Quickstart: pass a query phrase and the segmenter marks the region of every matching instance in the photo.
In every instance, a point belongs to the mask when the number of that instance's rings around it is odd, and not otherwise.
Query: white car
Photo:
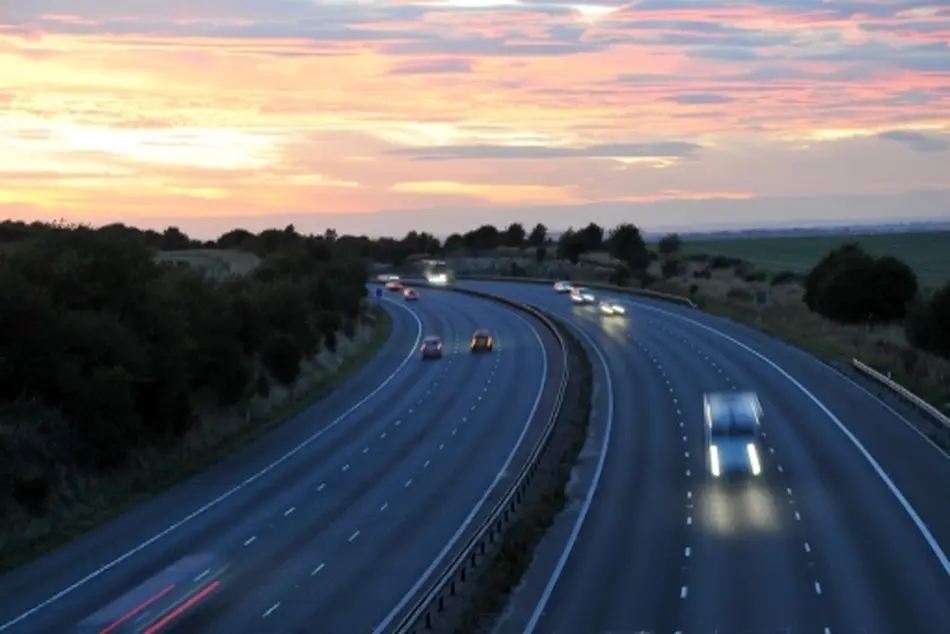
[[[763,410],[755,392],[715,392],[704,394],[705,441],[707,448],[706,462],[709,473],[712,477],[720,480],[759,476],[762,471],[759,447],[759,440]]]
[[[602,314],[607,315],[625,315],[626,311],[623,305],[610,300],[604,300],[599,303],[599,309]]]
[[[570,282],[566,281],[556,281],[553,287],[555,292],[560,293],[567,293],[572,290],[572,286]]]
[[[596,298],[591,290],[583,287],[573,287],[570,292],[571,294],[571,300],[576,304],[591,304],[595,302]]]

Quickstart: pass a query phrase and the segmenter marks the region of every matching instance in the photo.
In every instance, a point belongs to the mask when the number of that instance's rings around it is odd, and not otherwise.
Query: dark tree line
[[[156,260],[156,248],[207,246],[171,229],[159,234],[117,225],[101,228],[5,223],[0,225],[0,402],[5,410],[0,427],[0,449],[0,509],[12,500],[38,513],[48,494],[40,473],[12,467],[24,453],[49,454],[46,458],[94,474],[121,467],[134,449],[173,443],[194,425],[198,404],[237,405],[268,389],[270,378],[286,385],[297,376],[302,359],[323,349],[334,351],[339,333],[352,334],[361,313],[369,273],[367,261],[358,257],[360,241],[345,241],[333,235],[303,237],[291,228],[257,234],[234,230],[212,245],[251,249],[262,256],[261,264],[246,276],[213,276],[195,267]],[[21,417],[25,404],[53,413],[66,423],[53,427]]]
[[[916,347],[950,359],[950,282],[929,296],[922,294],[916,274],[906,263],[892,256],[876,257],[868,253],[858,243],[848,243],[831,251],[811,269],[804,280],[805,292],[804,301],[812,311],[839,323],[850,324],[868,324],[903,323],[909,342]]]

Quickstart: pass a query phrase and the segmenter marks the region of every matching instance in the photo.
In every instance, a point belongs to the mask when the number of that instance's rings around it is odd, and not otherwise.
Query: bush
[[[661,266],[661,274],[665,279],[669,279],[678,275],[685,273],[685,266],[681,261],[674,259],[668,259],[670,260],[665,260]]]
[[[2,420],[0,456],[27,454],[0,487],[0,509],[41,513],[52,490],[56,464],[93,476],[123,467],[136,450],[175,443],[196,424],[199,401],[231,406],[270,389],[258,370],[261,366],[280,383],[290,384],[298,375],[301,359],[319,350],[322,341],[332,352],[340,328],[352,335],[366,295],[367,264],[336,243],[334,238],[300,236],[291,227],[258,235],[237,231],[222,236],[219,243],[252,247],[264,256],[259,266],[249,275],[216,278],[189,266],[156,261],[155,248],[185,248],[196,243],[179,231],[143,232],[119,225],[101,228],[15,224],[5,227],[19,242],[0,257],[0,408],[28,402],[28,422]],[[55,447],[55,457],[44,456],[42,447]],[[48,418],[57,424],[39,423]]]
[[[927,351],[945,358],[950,358],[950,283],[949,282],[933,294],[929,300],[921,298],[909,307],[905,322],[905,331],[909,342],[913,345]]]
[[[290,335],[283,333],[274,333],[265,340],[260,352],[263,365],[268,372],[282,385],[290,385],[298,375],[303,354],[297,341]]]
[[[800,282],[803,278],[799,275],[790,271],[782,271],[775,274],[770,281],[770,286],[778,286]]]
[[[868,254],[858,244],[848,244],[832,251],[811,270],[805,281],[805,302],[812,311],[840,323],[852,324],[861,323],[887,323],[903,319],[907,313],[907,307],[918,293],[917,275],[905,263],[891,256],[876,258]]]

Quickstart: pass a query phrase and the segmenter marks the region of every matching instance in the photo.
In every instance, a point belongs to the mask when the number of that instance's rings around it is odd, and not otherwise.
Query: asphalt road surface
[[[541,285],[465,281],[460,286],[509,296],[566,317],[586,335],[596,364],[602,355],[612,386],[610,407],[600,404],[597,467],[579,471],[596,492],[587,505],[578,500],[549,539],[561,542],[543,547],[514,603],[496,631],[547,634],[577,633],[794,634],[946,634],[950,624],[950,459],[907,423],[916,413],[892,409],[855,383],[805,353],[751,329],[690,308],[613,294],[629,308],[626,318],[604,318],[593,308],[572,308],[569,298]],[[765,411],[763,478],[732,490],[711,486],[704,474],[702,393],[730,389],[757,391]]]
[[[0,578],[0,632],[67,632],[74,624],[184,555],[200,552],[218,553],[234,562],[236,577],[220,599],[187,623],[187,632],[370,632],[382,622],[477,520],[503,486],[508,470],[517,471],[520,448],[529,449],[534,431],[548,414],[553,397],[561,361],[555,339],[541,325],[497,303],[453,293],[423,290],[419,302],[404,302],[397,294],[387,293],[386,305],[394,321],[393,336],[375,360],[337,391],[246,450],[30,566]],[[447,346],[444,359],[424,362],[419,357],[420,337],[441,334]],[[497,339],[495,352],[472,356],[467,349],[474,329],[489,328]]]

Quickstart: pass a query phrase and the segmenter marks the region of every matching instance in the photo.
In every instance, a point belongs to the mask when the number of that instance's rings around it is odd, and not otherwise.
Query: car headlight
[[[446,284],[448,280],[446,274],[433,274],[428,276],[427,277],[427,282],[434,284]]]
[[[756,448],[753,443],[749,443],[746,447],[751,469],[754,475],[759,475],[761,471],[761,466]]]

